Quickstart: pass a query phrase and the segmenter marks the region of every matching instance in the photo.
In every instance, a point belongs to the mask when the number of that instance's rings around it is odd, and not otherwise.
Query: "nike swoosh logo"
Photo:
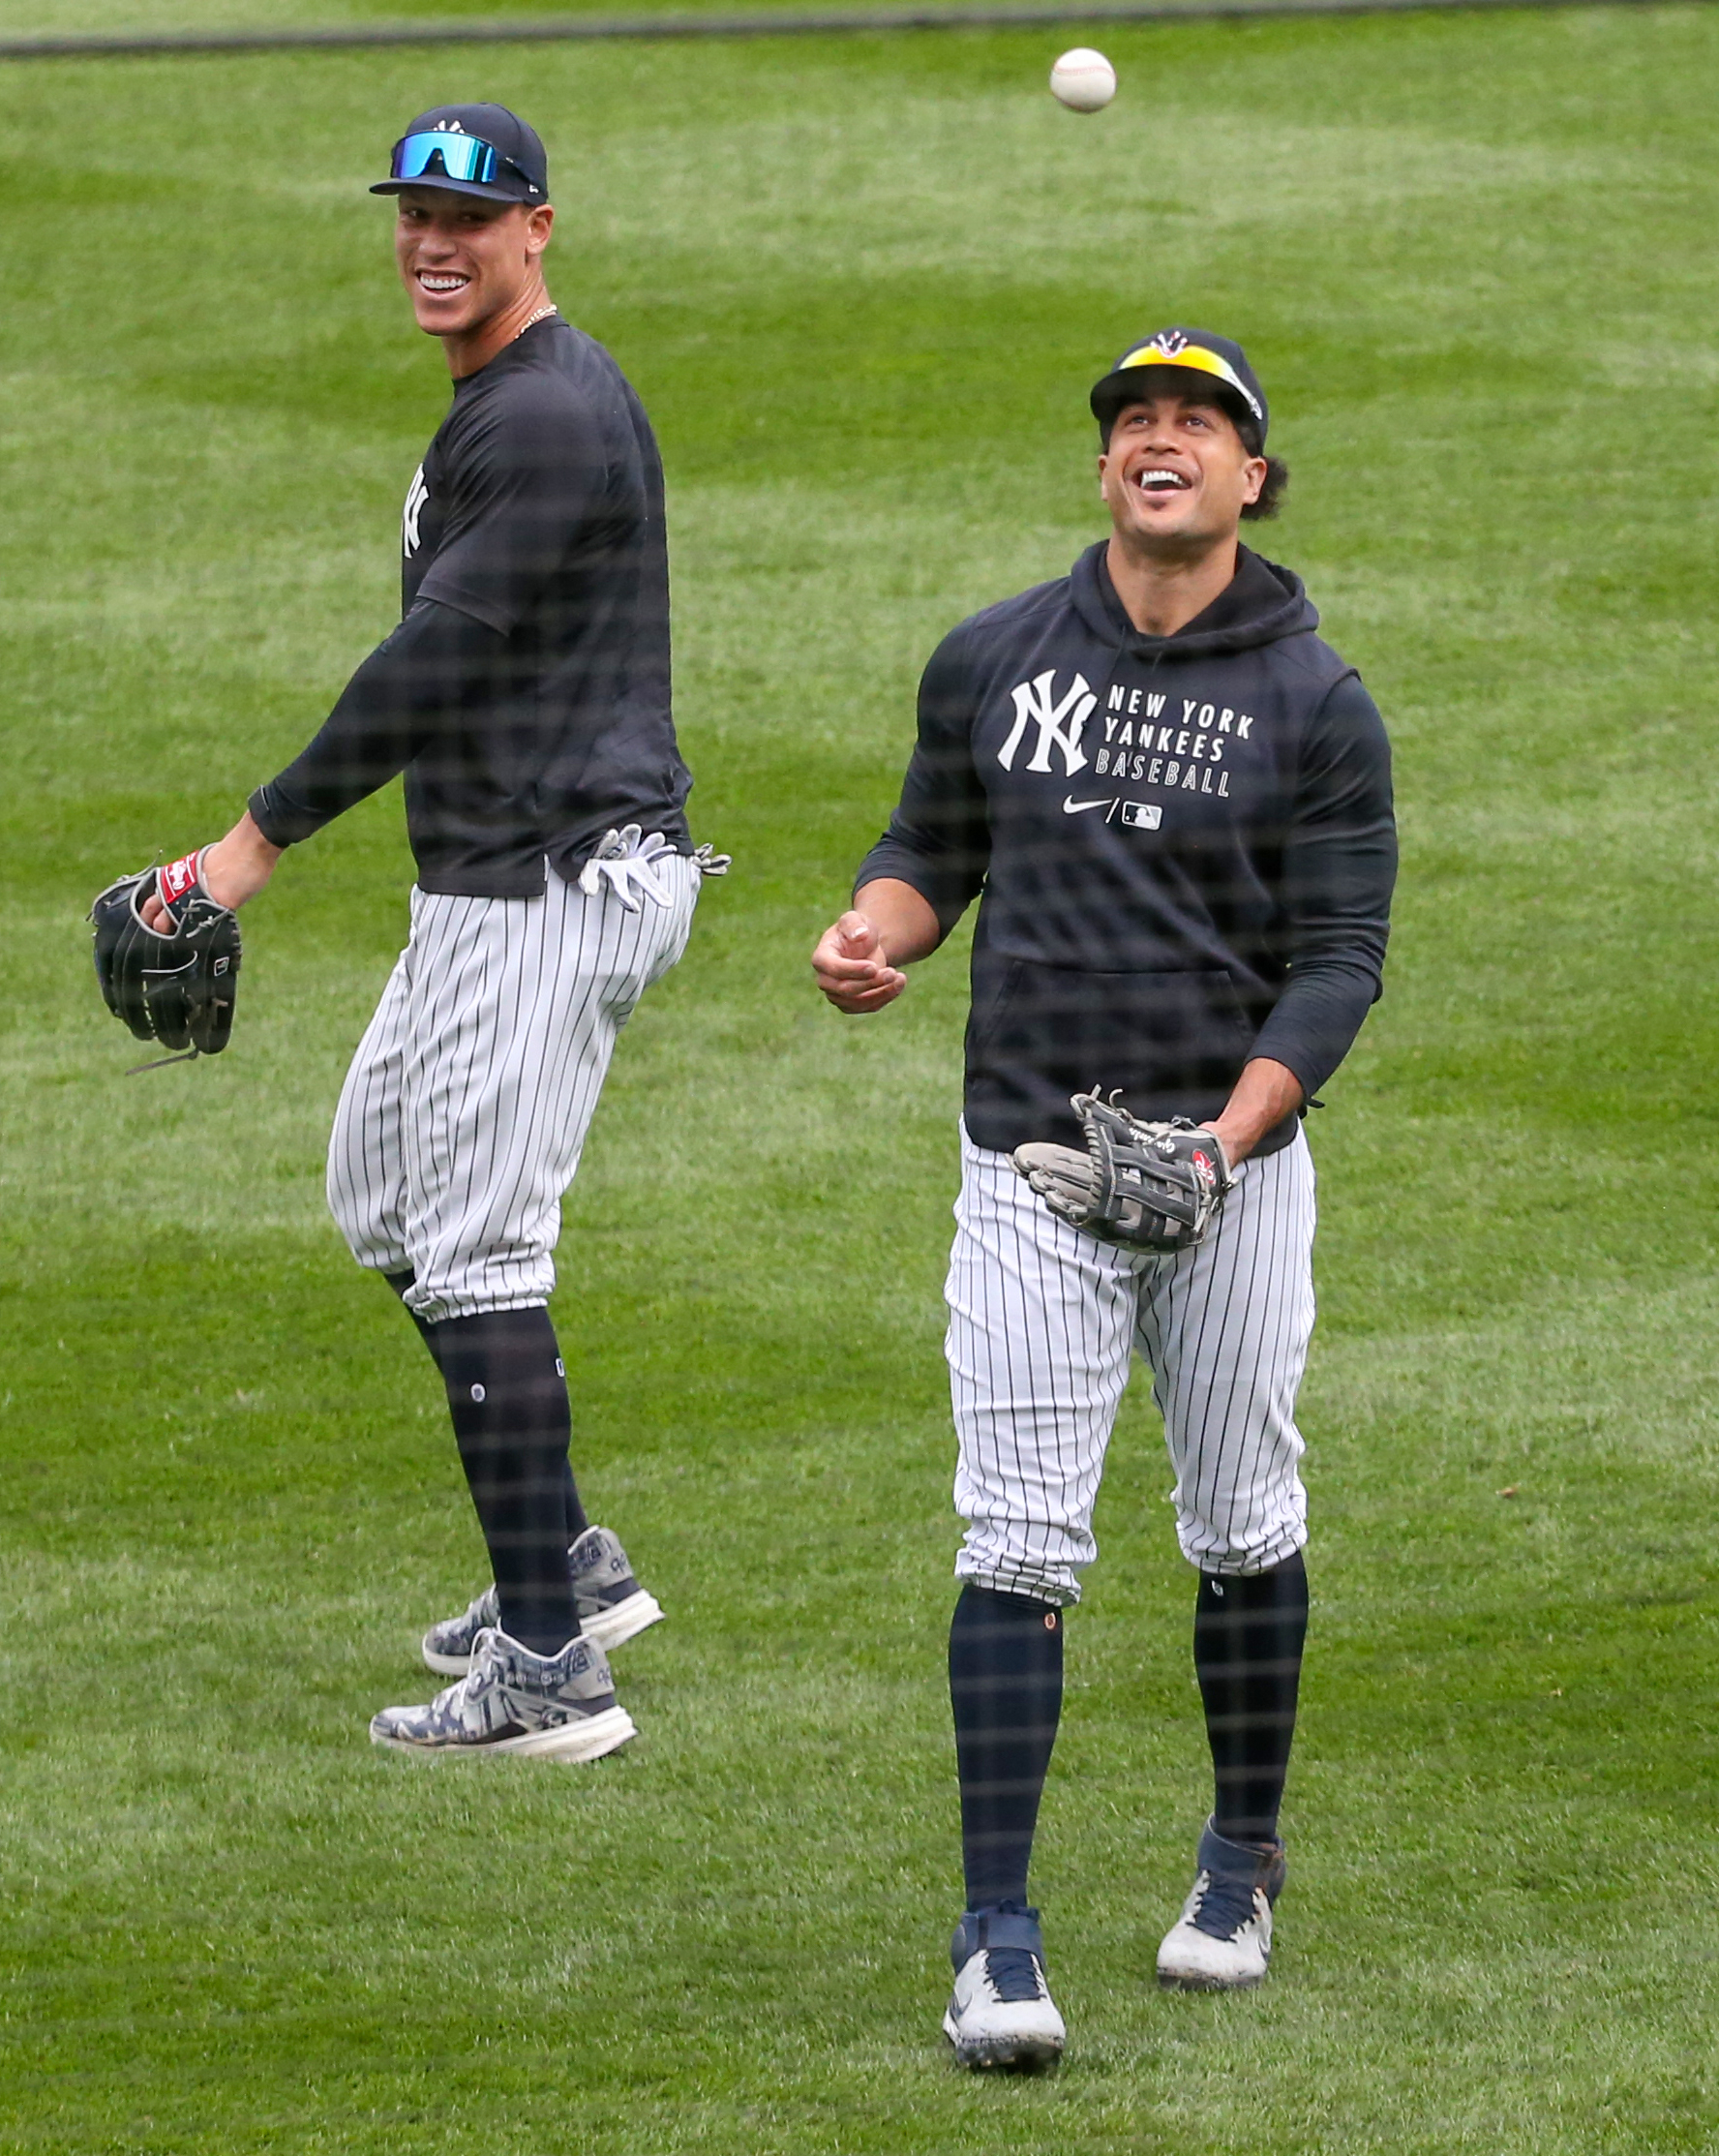
[[[1064,814],[1075,814],[1101,807],[1108,807],[1112,805],[1110,798],[1089,801],[1077,802],[1071,796],[1064,798],[1063,808]]]

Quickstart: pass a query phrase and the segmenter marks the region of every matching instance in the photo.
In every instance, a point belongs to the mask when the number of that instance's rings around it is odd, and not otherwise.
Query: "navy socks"
[[[570,1544],[586,1532],[589,1523],[581,1502],[569,1459],[564,1459],[562,1471],[562,1495],[566,1540]],[[439,1363],[436,1325],[410,1310],[407,1305],[407,1315],[411,1317],[432,1358]],[[408,1270],[382,1276],[404,1303],[405,1293],[414,1284],[415,1274]]]
[[[538,1307],[441,1321],[434,1326],[437,1357],[444,1382],[463,1466],[490,1553],[504,1631],[535,1654],[556,1655],[580,1630],[569,1565],[565,1500],[570,1412],[554,1331],[547,1310]]]
[[[1194,1655],[1215,1775],[1214,1828],[1225,1840],[1265,1844],[1275,1839],[1294,1729],[1309,1602],[1305,1562],[1299,1553],[1269,1571],[1244,1577],[1200,1576],[1194,1630]]]
[[[1037,1818],[1059,1721],[1063,1687],[1063,1619],[1060,1610],[1029,1597],[1000,1594],[968,1582],[957,1600],[950,1635],[950,1677],[958,1767],[967,1904],[973,1910],[1007,1902],[1026,1904],[1028,1870]]]
[[[1063,1684],[1063,1613],[1030,1597],[1001,1594],[968,1583],[957,1601],[950,1636],[950,1672],[960,1790],[967,1907],[1026,1906],[1028,1871],[1039,1809],[1060,1717]],[[1243,1578],[1201,1575],[1196,1608],[1194,1655],[1215,1772],[1214,1828],[1226,1840],[1263,1845],[1275,1841],[1294,1727],[1309,1604],[1305,1563],[1299,1554],[1268,1571]]]
[[[548,1311],[538,1307],[432,1322],[408,1311],[443,1379],[463,1467],[484,1535],[498,1591],[501,1629],[534,1654],[554,1655],[580,1631],[568,1558],[568,1543],[586,1525],[568,1460],[570,1415],[562,1367]],[[408,1271],[384,1276],[402,1300],[414,1280]]]

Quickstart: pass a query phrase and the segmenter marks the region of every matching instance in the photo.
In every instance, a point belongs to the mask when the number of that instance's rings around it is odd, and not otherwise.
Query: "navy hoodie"
[[[1342,1062],[1380,987],[1396,862],[1388,744],[1380,715],[1355,672],[1315,634],[1318,618],[1297,576],[1242,547],[1236,577],[1211,605],[1170,638],[1144,635],[1131,624],[1111,583],[1101,541],[1064,577],[974,616],[945,638],[921,678],[918,739],[896,812],[856,880],[901,879],[928,899],[946,933],[982,892],[972,956],[973,1005],[966,1039],[965,1122],[976,1145],[1006,1151],[1032,1139],[1080,1143],[1070,1093],[1120,1087],[1125,1105],[1146,1118],[1217,1115],[1248,1058],[1270,1057],[1293,1070],[1310,1099]],[[1276,1151],[1299,1127],[1290,1115],[1257,1148]]]

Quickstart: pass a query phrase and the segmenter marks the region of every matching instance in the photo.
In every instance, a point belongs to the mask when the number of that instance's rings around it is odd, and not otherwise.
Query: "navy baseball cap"
[[[1201,386],[1211,393],[1238,419],[1254,425],[1263,447],[1269,417],[1266,397],[1241,347],[1231,340],[1199,329],[1165,328],[1130,347],[1090,392],[1091,409],[1106,438],[1121,409],[1144,397],[1143,370],[1170,367],[1201,377]]]
[[[506,107],[489,104],[442,106],[416,117],[392,151],[390,178],[370,188],[373,194],[395,195],[411,186],[431,187],[499,201],[536,203],[548,200],[547,156],[542,141],[531,127]]]

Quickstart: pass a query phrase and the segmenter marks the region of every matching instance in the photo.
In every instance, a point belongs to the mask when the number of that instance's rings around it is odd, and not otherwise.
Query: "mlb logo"
[[[1121,820],[1124,826],[1148,830],[1156,830],[1161,827],[1162,811],[1161,805],[1132,802],[1124,802],[1121,808]]]

